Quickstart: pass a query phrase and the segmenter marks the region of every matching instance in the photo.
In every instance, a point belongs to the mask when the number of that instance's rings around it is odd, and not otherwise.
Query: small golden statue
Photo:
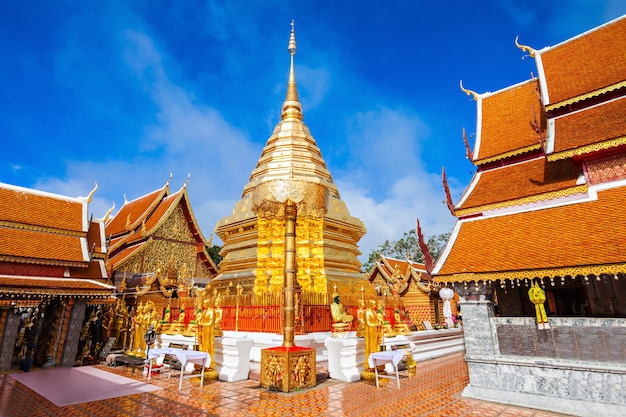
[[[365,311],[364,319],[365,329],[365,350],[364,371],[363,375],[364,379],[373,379],[374,369],[369,364],[369,357],[371,354],[380,350],[379,336],[381,323],[379,317],[375,300],[370,300],[368,307]]]
[[[398,309],[395,309],[394,313],[394,317],[395,323],[393,328],[396,334],[398,334],[402,335],[410,333],[410,329],[406,322],[401,318],[400,314]]]
[[[333,337],[343,337],[350,329],[351,324],[353,320],[353,316],[349,315],[345,312],[344,306],[340,302],[340,296],[336,293],[332,293],[333,301],[330,306],[333,323],[332,325],[333,329]]]
[[[357,329],[356,336],[361,338],[365,337],[365,301],[363,300],[359,300],[358,302],[357,321],[358,325]]]
[[[219,294],[215,298],[214,304],[215,324],[214,337],[223,337],[222,324],[222,316],[223,314],[221,306],[221,298]]]

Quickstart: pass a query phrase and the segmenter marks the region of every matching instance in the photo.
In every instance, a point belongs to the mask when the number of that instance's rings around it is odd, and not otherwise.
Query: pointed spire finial
[[[295,27],[294,21],[292,19],[290,38],[288,46],[288,50],[290,54],[290,67],[288,85],[285,101],[282,108],[281,120],[285,120],[289,118],[294,118],[299,120],[303,119],[302,111],[298,96],[295,79],[294,62],[294,56],[296,52]]]
[[[296,49],[295,30],[295,22],[293,19],[291,22],[291,30],[289,43],[288,48],[288,50],[292,56],[296,53]]]

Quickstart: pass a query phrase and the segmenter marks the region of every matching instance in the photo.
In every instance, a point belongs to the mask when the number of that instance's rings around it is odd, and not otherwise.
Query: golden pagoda
[[[296,248],[297,282],[303,291],[327,293],[337,286],[337,291],[344,293],[359,293],[361,286],[371,287],[360,269],[358,242],[366,230],[361,220],[351,216],[336,187],[315,140],[304,122],[296,86],[294,67],[294,55],[296,51],[295,33],[293,23],[288,48],[291,58],[288,86],[280,120],[269,138],[244,190],[231,215],[218,221],[215,231],[223,242],[221,272],[211,283],[212,288],[226,288],[229,283],[240,284],[246,292],[251,291],[258,294],[282,292],[285,273],[285,207],[287,201],[295,202],[297,211],[296,229]]]

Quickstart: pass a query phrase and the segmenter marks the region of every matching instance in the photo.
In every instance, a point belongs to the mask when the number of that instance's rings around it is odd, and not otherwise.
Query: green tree
[[[419,246],[416,230],[412,229],[404,234],[399,240],[390,242],[388,240],[379,246],[369,254],[367,262],[363,266],[364,271],[370,271],[381,255],[398,259],[407,259],[408,256],[412,261],[422,263],[424,262],[424,255]],[[436,262],[441,253],[444,249],[450,237],[450,233],[429,236],[426,242],[434,262]]]
[[[217,245],[213,245],[213,246],[207,248],[209,256],[210,256],[216,266],[218,266],[221,261],[223,257],[220,254],[222,247]]]

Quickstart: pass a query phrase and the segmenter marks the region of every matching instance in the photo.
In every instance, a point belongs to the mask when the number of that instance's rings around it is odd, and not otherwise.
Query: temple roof
[[[420,290],[426,293],[430,292],[430,284],[432,280],[423,263],[412,262],[411,260],[404,260],[388,257],[382,255],[374,265],[372,269],[369,273],[369,282],[373,283],[378,275],[389,285],[390,289],[398,295],[404,295],[409,288],[410,283],[414,282]]]
[[[88,206],[91,196],[74,198],[0,183],[0,260],[14,265],[9,269],[17,274],[32,275],[32,270],[24,265],[44,265],[58,267],[70,267],[65,273],[72,277],[86,277],[103,280],[107,277],[106,272],[103,267],[107,250],[104,238],[103,219],[88,219]],[[48,271],[54,275],[59,272]]]
[[[553,150],[547,158],[553,160],[589,154],[602,150],[611,149],[626,144],[626,97],[622,97],[597,105],[583,111],[573,112],[554,119],[554,140]],[[625,72],[621,78],[626,78]]]
[[[106,227],[107,236],[111,236],[115,237],[121,234],[125,234],[130,230],[134,229],[142,223],[161,201],[163,197],[169,195],[169,180],[163,187],[150,193],[131,201],[126,201],[117,214],[107,222]]]
[[[557,107],[581,100],[617,88],[626,88],[623,77],[626,72],[626,59],[623,54],[626,49],[626,15],[554,46],[537,51],[536,56],[537,65],[545,80],[542,86],[544,105]]]
[[[0,182],[0,221],[5,222],[10,222],[25,228],[29,226],[33,226],[39,229],[47,228],[79,233],[86,232],[87,224],[84,216],[86,201],[79,199],[6,184]]]
[[[537,91],[538,87],[536,81],[530,80],[520,84],[492,93],[482,95],[478,101],[478,127],[476,145],[473,157],[476,165],[480,165],[513,156],[526,153],[540,148],[542,140],[545,140],[545,118],[542,113],[542,106]],[[542,139],[533,125],[535,120],[540,130]]]
[[[578,189],[579,181],[583,184],[582,171],[579,165],[570,159],[556,162],[548,162],[544,156],[539,156],[516,163],[477,172],[474,177],[468,189],[455,208],[457,216],[461,217],[493,209],[526,204],[539,201],[557,198],[567,194],[574,194],[586,190]]]
[[[11,294],[19,295],[22,299],[26,295],[36,297],[47,296],[70,295],[74,297],[78,296],[82,296],[90,298],[98,297],[104,300],[110,300],[115,287],[93,280],[87,279],[57,278],[26,276],[18,276],[0,275],[0,294],[4,295]]]
[[[626,232],[626,225],[622,220],[626,197],[626,82],[626,16],[553,47],[538,51],[517,45],[537,58],[538,80],[530,80],[492,94],[474,95],[478,101],[478,132],[473,161],[479,169],[454,211],[458,220],[449,242],[433,271],[436,280],[455,282],[543,277],[610,274],[626,272],[626,258],[623,240],[618,238]],[[534,88],[538,81],[540,94]]]
[[[206,242],[198,225],[192,210],[187,191],[187,182],[177,192],[170,194],[169,179],[165,186],[130,202],[126,202],[115,216],[106,225],[106,236],[114,236],[109,243],[110,247],[109,268],[113,271],[120,265],[147,248],[152,242],[160,226],[171,217],[175,210],[180,206],[185,217],[184,221],[194,239],[196,254],[213,274],[217,275],[218,271],[217,267],[209,256]]]
[[[494,280],[508,278],[525,278],[587,274],[614,273],[626,271],[624,248],[619,237],[626,235],[626,223],[620,218],[626,199],[626,184],[614,184],[622,186],[604,190],[598,189],[595,199],[595,189],[591,189],[587,201],[498,216],[478,217],[458,221],[447,246],[433,272],[437,281]]]

